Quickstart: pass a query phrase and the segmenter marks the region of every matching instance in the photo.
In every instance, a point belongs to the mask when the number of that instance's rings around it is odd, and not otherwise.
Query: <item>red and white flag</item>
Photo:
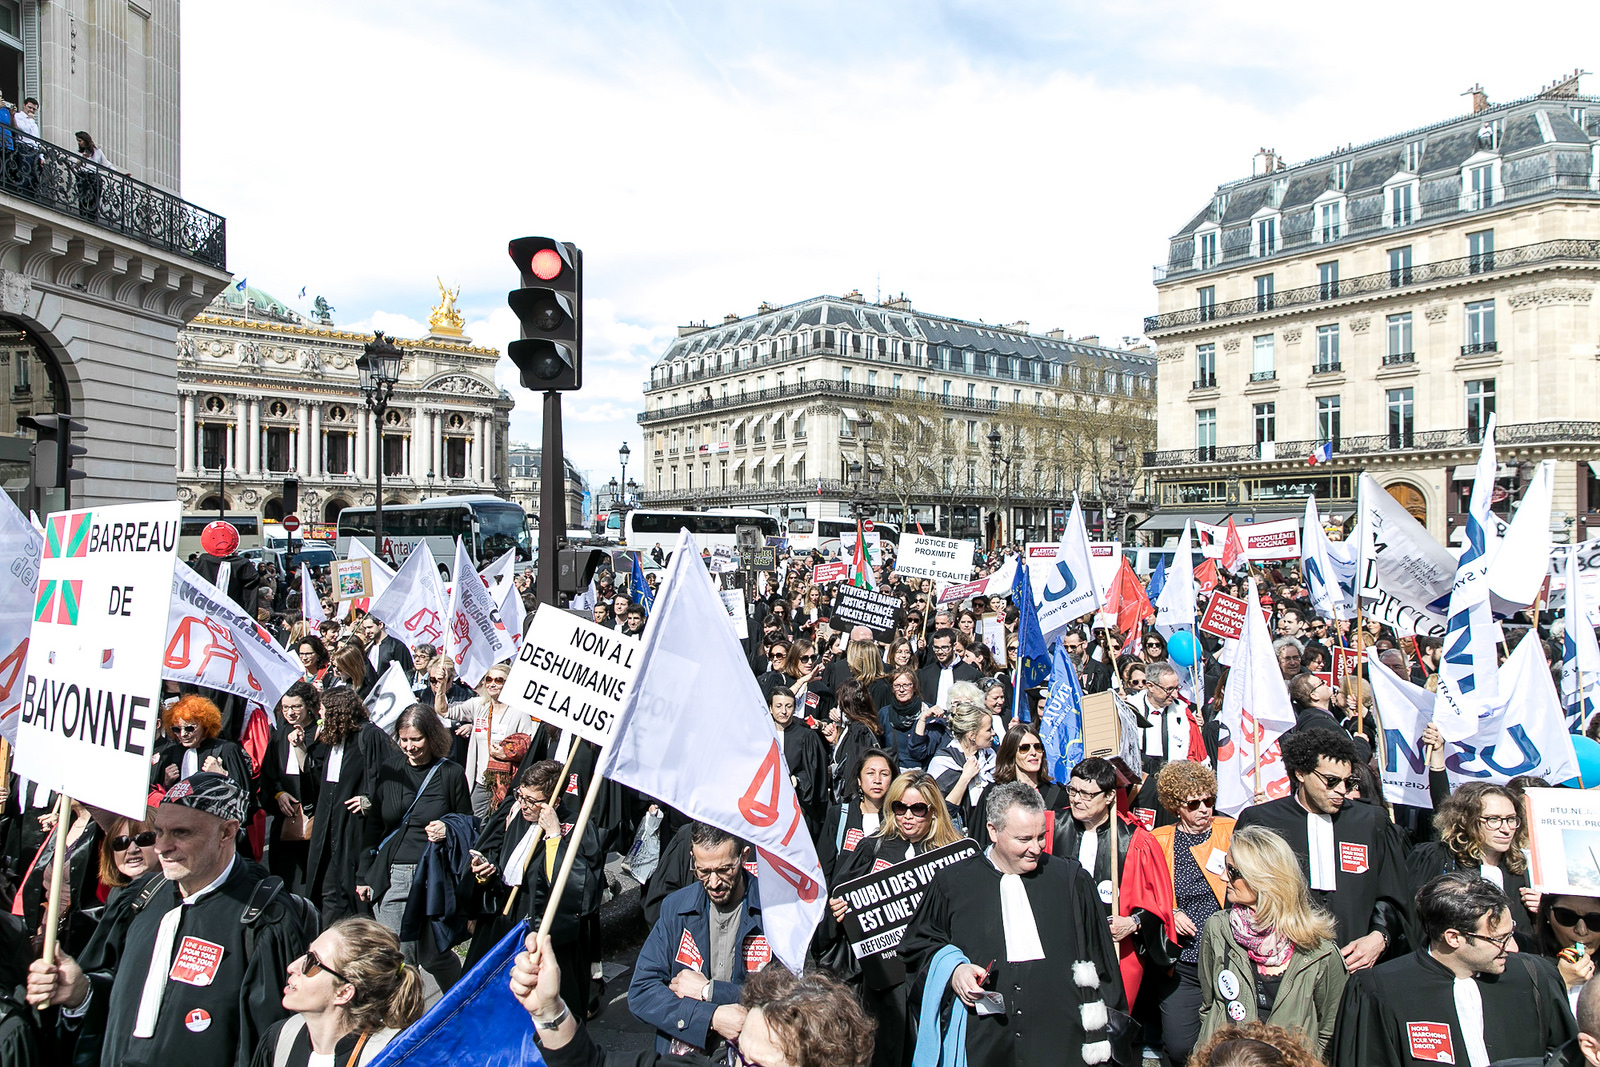
[[[273,708],[290,685],[304,677],[301,663],[238,605],[180,560],[176,562],[167,626],[167,641],[162,663],[163,679],[224,691]]]
[[[1116,576],[1107,590],[1105,603],[1098,619],[1110,620],[1121,634],[1127,635],[1138,629],[1142,622],[1154,617],[1155,611],[1142,584],[1138,580],[1128,559],[1123,556]]]
[[[1279,738],[1297,722],[1274,652],[1254,580],[1250,580],[1242,635],[1235,644],[1233,662],[1225,685],[1217,761],[1218,793],[1217,809],[1231,816],[1252,803],[1258,790],[1273,799],[1288,795],[1290,784],[1279,750]]]
[[[1229,573],[1236,573],[1238,565],[1246,560],[1243,542],[1231,516],[1227,523],[1226,532],[1222,551],[1221,562],[1223,569]]]
[[[758,685],[726,619],[725,608],[705,577],[698,545],[686,530],[680,535],[644,636],[637,679],[629,689],[614,739],[603,754],[598,773],[666,803],[693,819],[714,825],[752,844],[757,851],[762,924],[772,952],[791,970],[801,971],[808,944],[825,907],[824,877]]]
[[[473,566],[461,538],[457,538],[454,570],[455,578],[450,595],[447,616],[448,629],[445,648],[454,663],[457,675],[467,684],[475,686],[489,669],[511,657],[517,648],[501,617],[497,603]]]
[[[370,613],[385,624],[389,633],[411,650],[423,642],[442,649],[446,640],[445,599],[436,562],[425,541],[419,541],[382,593],[371,600]]]
[[[1220,583],[1220,577],[1217,571],[1215,560],[1207,557],[1194,572],[1194,578],[1202,594],[1209,597],[1215,590]]]
[[[0,735],[14,745],[16,741],[18,712],[21,706],[26,679],[23,669],[27,659],[37,586],[37,578],[44,541],[43,532],[23,515],[7,494],[0,494],[0,544],[0,584],[8,594],[0,598]]]

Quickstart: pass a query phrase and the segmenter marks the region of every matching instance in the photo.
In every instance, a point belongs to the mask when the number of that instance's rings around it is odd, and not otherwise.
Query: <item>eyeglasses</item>
[[[693,867],[696,878],[703,881],[708,880],[728,881],[735,877],[740,868],[738,863],[712,868]]]
[[[1146,682],[1144,687],[1148,690],[1158,691],[1170,695],[1176,694],[1180,690],[1181,686],[1163,686],[1153,682]]]
[[[1314,772],[1323,782],[1329,790],[1350,792],[1359,789],[1362,784],[1362,779],[1354,775],[1346,777],[1325,774],[1321,772]]]
[[[534,795],[518,792],[517,799],[520,804],[531,806],[535,806],[546,803],[546,798],[534,794]]]
[[[1125,683],[1127,688],[1132,689],[1144,688],[1147,684],[1143,678],[1135,680],[1130,680]]]
[[[506,678],[502,677],[489,677],[485,679],[485,685],[494,685],[503,687],[506,683]]]
[[[1217,801],[1216,795],[1208,796],[1191,799],[1181,803],[1180,806],[1183,810],[1192,812],[1203,806],[1207,808],[1214,809]]]
[[[1495,946],[1500,954],[1506,953],[1510,943],[1515,936],[1514,930],[1503,935],[1495,937],[1463,931],[1458,931],[1463,937],[1474,940],[1480,940]]]
[[[1085,800],[1093,800],[1101,797],[1105,795],[1106,791],[1100,790],[1086,790],[1068,787],[1067,793],[1070,799]]]
[[[314,951],[308,950],[300,960],[303,975],[308,978],[313,977],[321,971],[325,971],[342,982],[353,986],[357,984],[351,979],[335,970],[322,961]]]
[[[1492,830],[1507,829],[1515,830],[1521,826],[1521,818],[1516,815],[1507,815],[1503,816],[1483,816],[1480,821],[1487,828]]]
[[[172,732],[182,734],[199,731],[203,728],[199,724],[193,723],[179,723],[172,726]]]
[[[1600,931],[1600,912],[1593,912],[1581,913],[1562,906],[1552,906],[1551,915],[1554,920],[1564,926],[1575,928],[1581,922],[1591,931]]]
[[[1020,743],[1017,748],[1018,754],[1033,753],[1042,753],[1044,750],[1042,743]]]
[[[891,812],[897,816],[909,814],[917,818],[924,818],[929,815],[930,807],[926,802],[919,802],[909,805],[900,801],[896,801],[891,804]]]
[[[157,835],[154,830],[140,832],[132,836],[120,835],[112,839],[112,848],[114,852],[125,852],[132,844],[142,848],[148,848],[155,844]]]

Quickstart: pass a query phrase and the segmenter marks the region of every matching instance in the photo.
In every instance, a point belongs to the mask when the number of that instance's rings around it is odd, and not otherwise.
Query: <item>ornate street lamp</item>
[[[383,429],[390,399],[399,380],[404,353],[381,332],[375,332],[374,340],[365,344],[362,355],[356,359],[361,391],[369,408],[374,414],[377,440],[375,478],[374,553],[383,559],[383,470],[384,466]]]
[[[628,442],[624,441],[619,449],[618,455],[621,467],[621,476],[616,485],[623,486],[627,485],[626,473],[626,469],[631,452]],[[626,506],[626,498],[621,502]]]
[[[998,551],[1002,544],[1004,524],[1002,518],[1003,490],[1009,490],[1009,471],[1013,456],[1001,452],[1002,436],[997,426],[992,426],[987,438],[990,447],[992,480],[995,488],[995,532],[993,548]],[[1001,466],[1004,465],[1004,476],[1002,481]]]

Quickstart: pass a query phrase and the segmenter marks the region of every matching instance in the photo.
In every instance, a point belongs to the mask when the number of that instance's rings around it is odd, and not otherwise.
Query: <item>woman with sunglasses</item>
[[[156,838],[153,819],[137,821],[118,816],[110,822],[100,843],[99,866],[99,880],[109,891],[106,901],[108,907],[123,894],[129,886],[160,869],[154,847]]]
[[[1568,992],[1569,1004],[1575,1009],[1578,994],[1595,972],[1595,953],[1600,951],[1600,897],[1565,894],[1546,894],[1541,900],[1536,914],[1537,944],[1539,953],[1555,962]]]
[[[1151,630],[1144,635],[1141,645],[1141,652],[1143,661],[1148,664],[1158,664],[1168,659],[1166,641],[1161,634]]]
[[[926,772],[912,769],[901,774],[891,783],[885,798],[890,817],[881,821],[876,833],[865,838],[854,851],[841,856],[833,886],[872,872],[881,864],[892,865],[961,840],[962,836],[953,826],[937,781]],[[879,1023],[872,1063],[875,1067],[901,1067],[908,1026],[906,976],[904,965],[897,960],[886,963],[873,955],[862,961],[862,1002],[867,1011]],[[839,896],[828,902],[833,921],[843,921],[847,903]]]
[[[1237,829],[1231,838],[1224,868],[1227,908],[1212,915],[1204,924],[1198,970],[1200,990],[1199,1043],[1205,1043],[1217,1031],[1240,1022],[1261,1021],[1296,1032],[1308,1051],[1326,1063],[1340,1003],[1348,974],[1336,939],[1334,917],[1312,904],[1307,881],[1292,850],[1280,836],[1262,826]]]
[[[1439,800],[1432,825],[1436,839],[1415,846],[1409,858],[1414,884],[1420,886],[1445,873],[1457,870],[1471,871],[1499,885],[1508,898],[1519,945],[1525,951],[1536,951],[1534,917],[1540,910],[1540,894],[1531,888],[1525,851],[1530,839],[1516,800],[1504,786],[1471,781]]]
[[[788,658],[783,666],[783,677],[780,683],[795,695],[796,715],[802,718],[807,716],[816,717],[830,708],[833,702],[820,680],[826,665],[816,643],[806,638],[798,638],[791,643]]]
[[[1155,827],[1151,833],[1165,857],[1174,892],[1173,926],[1177,943],[1158,946],[1162,960],[1175,956],[1173,974],[1161,998],[1162,1038],[1168,1057],[1175,1066],[1182,1064],[1196,1043],[1201,992],[1198,970],[1200,953],[1199,932],[1224,905],[1226,894],[1225,859],[1234,830],[1234,819],[1216,814],[1217,779],[1207,764],[1185,760],[1166,764],[1157,775],[1157,792],[1160,803],[1178,822]]]
[[[155,783],[162,791],[202,770],[224,774],[251,793],[252,773],[249,758],[239,744],[220,737],[222,726],[221,714],[215,703],[192,692],[182,697],[162,714],[162,724],[171,740],[163,747],[155,771]],[[250,808],[254,811],[254,797]]]
[[[465,760],[466,777],[472,788],[473,814],[482,819],[504,802],[509,786],[528,753],[537,724],[522,708],[514,708],[501,698],[510,669],[509,663],[502,663],[490,668],[479,683],[478,695],[462,702],[448,702],[445,686],[435,692],[434,709],[442,718],[471,729]]]
[[[1047,809],[1058,812],[1066,810],[1068,803],[1064,787],[1053,780],[1046,764],[1044,747],[1036,725],[1015,722],[1007,731],[999,747],[995,765],[994,784],[1020,780],[1028,782],[1038,790]],[[986,820],[979,819],[979,824],[985,824]]]
[[[312,942],[307,952],[288,966],[281,1004],[294,1015],[270,1027],[263,1035],[251,1067],[358,1067],[372,1062],[394,1037],[420,1018],[424,1009],[423,983],[417,971],[405,961],[395,934],[372,919],[348,918],[325,930]]]

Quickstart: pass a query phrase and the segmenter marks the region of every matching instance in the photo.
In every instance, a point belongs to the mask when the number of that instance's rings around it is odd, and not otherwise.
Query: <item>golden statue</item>
[[[464,331],[465,319],[455,308],[455,302],[459,295],[459,286],[454,290],[448,289],[440,279],[436,277],[441,299],[439,304],[431,309],[429,320],[430,333],[451,336],[461,336]]]

